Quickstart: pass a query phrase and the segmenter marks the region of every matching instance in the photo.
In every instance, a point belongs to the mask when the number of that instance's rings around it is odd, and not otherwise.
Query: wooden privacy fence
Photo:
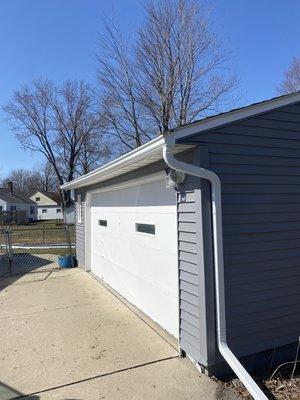
[[[0,226],[13,225],[23,225],[27,223],[26,211],[24,210],[21,210],[17,211],[0,211]]]

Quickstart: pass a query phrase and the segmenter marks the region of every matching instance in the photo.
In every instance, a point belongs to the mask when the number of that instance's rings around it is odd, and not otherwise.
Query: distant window
[[[77,221],[80,225],[82,222],[82,208],[83,210],[82,203],[82,198],[81,194],[77,194]]]
[[[47,209],[42,209],[42,213],[45,214],[47,213]]]
[[[105,227],[107,227],[107,220],[105,220],[99,219],[98,221],[98,225]]]
[[[57,213],[61,213],[63,211],[59,208],[57,209],[56,210]]]
[[[35,206],[30,206],[30,213],[33,214],[35,213]]]
[[[3,210],[3,206],[0,206],[0,211],[2,211]]]
[[[136,228],[136,232],[149,234],[154,235],[155,235],[155,225],[150,224],[138,223],[137,223],[135,224]]]
[[[40,201],[40,197],[36,197],[36,201]]]
[[[11,206],[11,211],[16,211],[17,209],[17,207],[15,206]]]

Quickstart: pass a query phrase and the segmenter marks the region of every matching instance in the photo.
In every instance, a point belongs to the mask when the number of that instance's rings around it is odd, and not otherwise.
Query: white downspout
[[[166,143],[163,149],[163,156],[164,160],[169,167],[175,170],[183,172],[209,181],[211,186],[211,200],[212,214],[213,236],[214,269],[215,285],[216,318],[217,332],[217,341],[219,350],[224,358],[255,400],[269,400],[258,386],[229,348],[227,344],[226,331],[226,319],[225,306],[224,273],[223,248],[222,217],[221,194],[221,183],[219,177],[213,172],[197,166],[180,161],[175,158],[173,153],[174,143],[168,144],[168,137],[166,137]]]

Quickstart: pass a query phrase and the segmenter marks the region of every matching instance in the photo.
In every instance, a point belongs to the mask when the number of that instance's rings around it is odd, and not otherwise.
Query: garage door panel
[[[166,189],[163,181],[161,181],[122,190],[95,194],[92,198],[91,219],[91,268],[93,272],[110,285],[122,295],[174,335],[178,337],[178,290],[176,196],[174,189]],[[146,223],[155,225],[155,235],[136,232],[135,223]],[[98,219],[107,220],[107,226],[99,226]]]
[[[121,207],[124,209],[128,208],[130,209],[135,206],[140,208],[145,207],[153,207],[159,211],[157,208],[158,203],[162,207],[167,208],[174,205],[174,189],[165,189],[165,184],[163,180],[161,180],[158,186],[157,181],[142,185],[139,185],[119,190],[118,189],[94,194],[91,203],[91,211],[95,207],[100,207],[102,206],[111,208],[116,207]],[[121,194],[121,197],[117,194]]]
[[[92,271],[118,292],[130,302],[144,312],[156,322],[176,337],[178,337],[178,323],[176,322],[178,318],[178,308],[177,293],[171,293],[170,290],[164,290],[164,288],[157,288],[156,282],[152,282],[145,279],[141,280],[141,277],[136,275],[130,271],[115,264],[110,260],[102,259],[101,264],[101,268],[96,268]]]
[[[177,227],[176,216],[174,213],[166,215],[142,214],[138,215],[134,212],[126,215],[122,214],[107,214],[99,207],[98,212],[94,212],[91,217],[91,224],[93,232],[92,239],[92,243],[94,246],[98,246],[100,242],[105,242],[107,247],[111,245],[114,249],[117,242],[123,245],[125,241],[128,246],[133,245],[140,245],[144,247],[156,248],[168,252],[175,254],[177,251],[176,243],[174,244],[174,239]],[[156,231],[155,236],[136,232],[135,223],[145,223],[154,224]],[[107,227],[99,226],[98,222],[101,218],[107,221]],[[111,239],[111,243],[107,241]]]
[[[157,263],[150,268],[152,269],[146,267],[142,260],[154,256],[148,251],[143,252],[141,248],[141,252],[135,252],[135,254],[129,252],[117,257],[111,254],[105,254],[95,251],[92,253],[93,265],[105,263],[111,263],[114,267],[126,272],[127,273],[134,276],[146,285],[147,284],[154,286],[158,289],[176,296],[177,294],[177,278],[172,268],[173,264],[176,263],[176,257],[171,258],[161,252],[157,252]],[[136,257],[140,257],[141,261],[136,267],[133,266]],[[102,272],[102,265],[99,265],[97,271]],[[157,276],[163,276],[164,279],[157,279]]]

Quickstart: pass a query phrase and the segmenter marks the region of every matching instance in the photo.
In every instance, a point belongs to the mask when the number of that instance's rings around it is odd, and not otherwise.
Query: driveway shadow
[[[40,397],[35,395],[33,396],[27,396],[17,390],[2,382],[0,382],[0,399],[3,400],[9,400],[21,398],[24,398],[32,400],[38,400],[41,398]]]
[[[0,255],[0,291],[19,280],[23,276],[28,274],[37,273],[43,273],[47,272],[50,273],[54,270],[58,270],[58,256],[53,254],[32,254],[23,252],[25,253],[18,253],[13,255],[12,259],[11,264],[7,255]]]

